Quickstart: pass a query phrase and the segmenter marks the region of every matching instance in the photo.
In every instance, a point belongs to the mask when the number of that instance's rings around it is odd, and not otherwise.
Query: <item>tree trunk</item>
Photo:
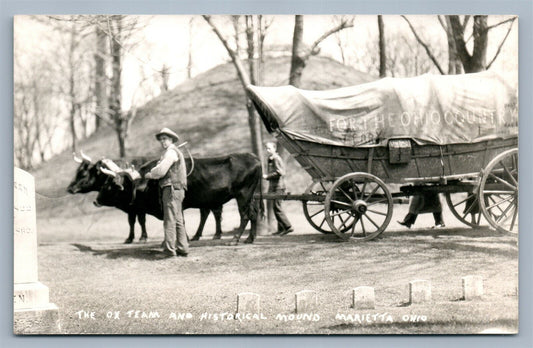
[[[255,34],[254,18],[250,15],[246,15],[246,26],[247,48],[250,82],[251,84],[256,85],[257,83],[257,67],[255,54],[256,50]],[[259,118],[255,111],[252,101],[246,96],[246,105],[249,116],[249,123],[251,130],[251,136],[253,152],[261,159],[263,158],[263,150],[262,141],[261,126]]]
[[[304,57],[303,48],[303,28],[304,24],[302,15],[295,15],[295,21],[293,37],[291,66],[289,78],[289,84],[294,86],[299,87],[301,83],[301,78],[303,70],[306,64]]]
[[[486,54],[488,39],[487,16],[474,16],[473,38],[474,37],[473,51],[472,55],[469,55],[464,37],[464,27],[461,23],[458,15],[451,15],[449,18],[456,47],[457,54],[462,63],[465,73],[471,73],[486,70]]]
[[[379,69],[379,77],[382,78],[386,76],[386,47],[385,43],[384,26],[382,15],[378,15],[378,19],[379,39],[379,62],[380,60]]]
[[[457,55],[456,45],[453,32],[450,21],[449,16],[445,16],[445,29],[447,38],[448,46],[448,74],[452,75],[453,74],[462,74],[462,66],[460,61]]]
[[[186,70],[187,72],[187,78],[190,79],[192,78],[192,69],[193,65],[192,50],[192,41],[193,23],[194,17],[190,17],[192,18],[189,21],[189,32],[188,53],[188,58]]]
[[[95,131],[99,129],[101,125],[101,117],[105,117],[108,109],[107,104],[107,93],[105,65],[105,58],[107,54],[106,35],[98,26],[96,29],[96,38],[95,69],[95,86],[96,108]]]
[[[203,18],[211,27],[226,49],[237,71],[238,77],[245,92],[246,102],[246,106],[248,114],[248,120],[251,136],[251,143],[253,151],[258,157],[261,156],[262,150],[262,146],[260,138],[260,132],[257,131],[258,127],[257,117],[251,101],[246,94],[246,87],[252,82],[236,52],[232,50],[227,41],[222,35],[215,25],[211,21],[210,16],[205,16],[204,14]]]
[[[126,143],[127,131],[124,123],[128,121],[124,119],[122,114],[121,97],[122,88],[121,87],[121,73],[122,69],[121,62],[121,46],[119,42],[120,34],[122,31],[121,17],[115,20],[116,28],[116,34],[111,38],[111,51],[112,67],[111,90],[109,106],[112,115],[111,116],[115,124],[115,132],[117,133],[119,145],[119,154],[121,158],[126,156],[126,149],[125,145]]]
[[[75,90],[74,69],[74,61],[75,39],[74,40],[75,31],[74,22],[71,26],[70,38],[69,59],[69,71],[70,69],[69,78],[69,85],[70,109],[69,120],[72,139],[72,151],[75,152],[77,151],[77,141],[75,121],[76,111]]]

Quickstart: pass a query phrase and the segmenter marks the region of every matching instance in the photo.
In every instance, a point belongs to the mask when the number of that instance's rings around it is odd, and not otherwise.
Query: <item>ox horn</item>
[[[84,160],[89,161],[87,162],[92,162],[91,158],[85,154],[84,154],[82,150],[80,150],[80,154]]]
[[[113,171],[103,167],[100,168],[100,169],[102,172],[103,173],[110,176],[115,177],[116,177],[117,174]]]
[[[77,156],[75,152],[73,152],[73,157],[74,161],[78,163],[82,163],[83,161],[82,159]]]

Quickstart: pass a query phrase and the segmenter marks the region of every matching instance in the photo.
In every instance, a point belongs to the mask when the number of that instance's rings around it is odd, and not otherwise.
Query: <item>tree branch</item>
[[[437,15],[437,17],[441,25],[446,32],[448,30],[447,26],[445,22],[446,21],[442,19],[441,15]]]
[[[489,30],[506,23],[510,21],[513,22],[515,21],[517,17],[515,15],[515,17],[507,19],[508,20],[503,21],[491,26],[489,26],[480,32],[480,34],[482,34],[488,32]],[[473,34],[472,32],[466,41],[467,44],[473,36]]]
[[[347,28],[355,26],[354,25],[353,19],[351,20],[343,20],[338,26],[333,28],[326,32],[315,41],[310,47],[310,49],[308,53],[305,58],[306,59],[312,54],[316,54],[316,49],[319,44],[328,37],[333,34]]]
[[[424,43],[420,37],[418,35],[408,19],[403,15],[401,17],[407,22],[411,30],[419,44],[422,45],[431,61],[433,62],[441,74],[443,75],[445,74],[443,70],[434,56],[431,52],[428,45]]]
[[[486,68],[488,70],[494,62],[498,56],[501,51],[502,47],[506,40],[509,35],[514,23],[514,20],[517,18],[515,17],[511,19],[513,20],[512,21],[505,36],[499,46],[493,58],[489,63]]]
[[[471,17],[470,15],[465,15],[462,25],[462,29],[464,30],[464,29],[468,23]]]
[[[204,20],[208,23],[213,31],[217,36],[224,46],[230,55],[232,59],[235,57],[236,53],[229,45],[227,41],[220,32],[217,27],[213,24],[211,20],[211,16],[207,15],[203,15]]]

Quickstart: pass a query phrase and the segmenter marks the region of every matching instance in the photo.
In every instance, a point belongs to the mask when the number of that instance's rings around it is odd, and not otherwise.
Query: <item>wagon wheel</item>
[[[324,210],[325,212],[324,201],[302,201],[304,215],[311,226],[321,233],[328,234],[334,234],[326,220]],[[315,181],[306,189],[305,194],[308,195],[315,195],[318,197],[324,198],[329,190],[332,186],[332,182],[325,182]],[[353,226],[349,224],[340,229],[345,232]],[[332,219],[337,220],[342,227],[341,216],[336,216]]]
[[[483,171],[479,191],[479,198],[480,206],[484,216],[492,227],[501,233],[505,233],[514,235],[518,235],[518,149],[511,149],[500,154],[491,161]]]
[[[481,222],[481,218],[482,214],[478,201],[478,195],[477,190],[470,192],[446,193],[446,200],[449,208],[452,213],[458,220],[467,225],[475,228],[479,226]]]
[[[339,178],[333,185],[328,193],[324,204],[326,220],[332,231],[344,240],[360,241],[373,239],[383,232],[388,225],[392,217],[393,203],[390,192],[382,180],[373,175],[365,173],[352,173]],[[343,220],[333,220],[337,216],[342,216]]]

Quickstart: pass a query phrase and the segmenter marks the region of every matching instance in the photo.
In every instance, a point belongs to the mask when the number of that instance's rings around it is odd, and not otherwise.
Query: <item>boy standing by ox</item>
[[[285,166],[282,159],[276,151],[277,149],[276,144],[272,142],[268,142],[265,146],[269,155],[268,162],[268,173],[263,175],[263,178],[269,181],[268,193],[283,193],[285,190],[285,186],[283,178],[285,174]],[[272,234],[275,235],[285,235],[294,231],[288,219],[282,209],[282,200],[273,200],[273,211],[278,224],[277,231]]]
[[[168,128],[164,128],[154,136],[160,143],[164,151],[158,163],[150,172],[145,175],[145,179],[159,179],[159,186],[160,190],[164,216],[164,238],[163,247],[164,253],[170,256],[187,256],[188,252],[188,242],[184,222],[182,204],[187,186],[187,182],[186,167],[183,155],[175,145],[179,139],[178,135]]]

